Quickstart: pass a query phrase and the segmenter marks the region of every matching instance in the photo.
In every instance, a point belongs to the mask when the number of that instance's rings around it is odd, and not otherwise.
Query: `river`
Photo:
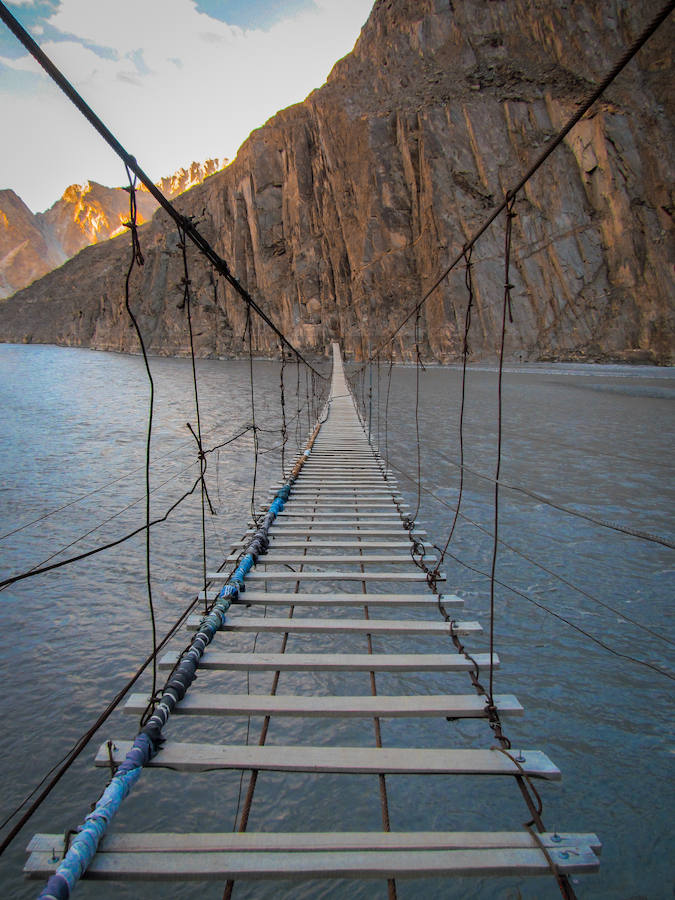
[[[526,711],[505,728],[516,746],[542,748],[563,771],[563,782],[542,786],[545,823],[560,830],[597,832],[604,845],[599,874],[575,879],[579,898],[664,898],[673,896],[673,800],[672,681],[595,643],[673,672],[673,550],[655,542],[627,535],[558,510],[543,500],[673,542],[673,469],[675,373],[667,368],[543,364],[506,368],[502,479],[498,580],[495,633],[502,664],[495,676],[496,691],[516,694]],[[148,389],[141,358],[50,346],[0,345],[0,379],[4,425],[0,437],[2,577],[100,545],[142,525]],[[4,818],[89,725],[151,649],[142,535],[115,548],[64,568],[22,581],[0,592],[1,755],[0,818]],[[466,617],[488,622],[490,562],[495,460],[496,373],[485,365],[469,368],[465,425],[465,486],[462,509],[446,563],[449,590],[466,598]],[[379,809],[375,777],[261,776],[250,829],[379,828]],[[418,518],[436,544],[446,539],[457,492],[459,368],[428,367],[420,376],[419,425],[423,487]],[[481,780],[430,777],[414,792],[406,778],[390,778],[392,828],[517,829],[528,816],[515,786],[499,785],[486,808]],[[190,796],[182,795],[186,775],[147,771],[118,819],[129,830],[231,830],[240,780],[233,772],[190,776]],[[194,484],[197,474],[196,445],[185,423],[196,424],[190,360],[151,359],[157,399],[152,444],[152,511],[157,517]],[[132,738],[137,724],[122,712],[115,712],[0,862],[2,897],[23,899],[39,893],[39,883],[22,882],[23,847],[35,831],[61,831],[78,824],[105,784],[106,775],[91,764],[96,747],[108,737]],[[164,633],[198,590],[201,565],[201,505],[198,490],[152,535],[152,580],[159,634]],[[245,528],[251,500],[253,444],[250,432],[208,458],[207,483],[216,516],[207,516],[207,559],[214,569]],[[372,437],[388,455],[411,506],[416,507],[416,478],[415,369],[393,367],[385,443],[384,412],[388,383],[386,365],[373,373]],[[204,445],[210,447],[238,433],[251,419],[248,361],[197,361]],[[279,364],[254,362],[255,416],[261,430],[256,502],[262,502],[272,481],[279,478]],[[552,898],[559,895],[552,879],[399,883],[400,898]],[[338,881],[301,885],[262,883],[239,884],[234,895],[243,898],[372,898],[387,896],[382,884]],[[221,897],[222,885],[192,886],[95,885],[82,882],[76,896],[198,898]],[[424,726],[427,746],[490,745],[485,722],[443,722]],[[245,741],[246,721],[210,719],[181,724],[181,739]],[[311,741],[312,723],[290,720],[271,729],[272,742]],[[411,744],[415,722],[383,721],[384,745]],[[297,414],[295,365],[285,368],[287,413]],[[291,443],[308,432],[306,410],[289,427]],[[448,689],[438,675],[422,678],[419,689],[435,693]],[[364,723],[340,725],[346,742],[358,742]],[[406,690],[403,676],[382,677],[383,692]],[[242,676],[221,674],[224,689],[247,690]],[[268,676],[252,676],[250,690],[267,690]],[[362,690],[327,680],[316,690]],[[533,605],[548,607],[587,635]],[[469,643],[478,652],[487,648],[484,636]],[[260,722],[252,721],[250,739],[256,742]]]

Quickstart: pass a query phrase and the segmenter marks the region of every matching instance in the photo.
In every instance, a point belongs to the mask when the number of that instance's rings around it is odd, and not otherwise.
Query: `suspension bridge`
[[[470,675],[474,687],[479,687],[478,674],[500,664],[496,654],[470,653],[462,642],[481,630],[479,622],[461,618],[462,599],[451,593],[431,593],[423,570],[412,562],[411,549],[426,555],[425,534],[407,517],[395,480],[370,442],[346,383],[339,347],[334,343],[331,390],[321,417],[287,478],[225,561],[237,566],[234,575],[208,573],[212,588],[200,598],[211,605],[209,614],[189,616],[186,627],[195,634],[187,652],[165,654],[159,665],[170,673],[155,709],[135,741],[116,736],[99,747],[95,765],[119,769],[83,827],[64,843],[63,831],[33,836],[24,873],[33,878],[53,877],[42,897],[65,897],[64,887],[75,875],[98,880],[226,881],[228,897],[235,881],[247,879],[385,878],[394,897],[397,878],[551,874],[564,885],[567,875],[597,871],[600,845],[596,835],[545,831],[530,786],[536,781],[558,781],[562,773],[541,749],[509,750],[501,737],[501,719],[524,714],[516,696],[462,690],[456,683]],[[151,742],[145,765],[150,769],[165,767],[185,773],[184,802],[190,799],[189,773],[236,769],[249,773],[249,785],[238,831],[190,833],[105,832],[112,815],[110,787],[126,795],[126,774],[140,772],[138,754]],[[381,830],[331,831],[247,831],[247,825],[259,772],[376,776],[381,810]],[[483,793],[485,831],[392,830],[387,781],[396,775],[512,778],[524,795],[537,830],[491,831],[490,786]],[[486,719],[485,739],[475,748],[386,747],[381,721],[403,717],[412,721],[428,718]],[[186,743],[158,733],[170,716],[263,717],[259,744]],[[316,745],[266,743],[270,722],[278,717],[310,718],[324,724],[325,736]],[[270,693],[225,693],[209,686],[209,674],[225,671],[273,672]],[[227,637],[236,632],[278,635],[279,652],[231,652]],[[334,745],[336,719],[361,719],[365,738],[358,746]],[[430,671],[442,674],[448,693],[431,694],[415,691],[415,675]],[[405,694],[378,693],[378,676],[396,672],[410,688]],[[290,673],[311,673],[311,688],[284,694],[283,683]],[[355,694],[332,690],[336,677],[355,674],[363,680]],[[125,710],[136,716],[145,712],[151,699],[144,693],[129,694]],[[433,641],[433,652],[389,650],[420,636]],[[320,651],[299,641],[300,653],[292,646],[300,635],[320,640]],[[347,638],[361,643],[359,652],[343,650]],[[250,615],[259,606],[272,613],[263,617]],[[198,664],[199,686],[188,690]],[[432,823],[436,812],[429,808],[425,814]],[[312,805],[311,793],[302,802]]]
[[[525,712],[515,695],[493,692],[493,674],[500,662],[493,643],[501,436],[501,382],[505,332],[511,313],[511,229],[517,195],[673,10],[670,1],[646,27],[468,240],[430,288],[370,356],[368,367],[414,319],[417,378],[421,361],[418,339],[419,310],[452,270],[463,265],[468,295],[463,336],[463,373],[460,415],[460,485],[454,523],[462,500],[464,388],[473,296],[471,249],[498,217],[505,212],[504,289],[499,353],[497,469],[495,475],[495,518],[488,653],[469,648],[484,626],[468,617],[441,568],[455,526],[438,558],[412,513],[406,508],[387,462],[374,445],[348,385],[338,345],[333,344],[333,371],[328,398],[304,446],[217,572],[206,573],[199,597],[205,612],[182,617],[160,645],[155,640],[148,549],[147,576],[154,651],[130,682],[56,768],[56,773],[0,846],[6,848],[102,724],[184,618],[190,641],[183,652],[166,652],[159,660],[159,670],[168,673],[162,690],[128,695],[124,709],[142,723],[133,739],[116,733],[97,750],[95,765],[111,769],[110,782],[78,829],[33,835],[24,872],[30,878],[48,880],[41,900],[67,900],[80,878],[116,881],[217,881],[225,884],[224,898],[230,898],[236,882],[260,879],[378,879],[386,882],[390,900],[396,897],[398,879],[506,876],[551,876],[565,898],[575,897],[569,876],[597,871],[601,846],[595,834],[545,828],[537,783],[561,780],[561,772],[542,749],[513,749],[501,723]],[[193,367],[200,474],[203,523],[206,486],[192,335],[187,244],[191,243],[245,305],[252,387],[252,315],[274,332],[281,348],[282,411],[285,352],[299,364],[321,377],[241,283],[191,219],[178,212],[1,2],[0,17],[123,161],[129,180],[132,252],[124,296],[152,384],[143,337],[129,304],[129,274],[143,259],[137,232],[134,190],[138,178],[176,224],[184,262],[184,299]],[[185,805],[191,803],[190,774],[237,771],[249,779],[235,831],[138,832],[111,823],[144,771],[164,768],[183,773]],[[293,827],[283,831],[249,829],[260,773],[335,779],[357,777],[378,796],[379,826],[346,827],[337,808],[329,810],[325,829],[301,829],[302,818],[289,817]],[[420,806],[413,824],[399,816],[391,797],[396,778],[425,780],[435,776],[470,781],[471,823],[480,818],[481,830],[442,830],[435,827],[449,801],[442,792]],[[180,740],[181,721],[199,716],[263,722],[257,744]],[[494,798],[506,782],[524,799],[530,819],[524,830],[497,830]],[[296,744],[268,741],[271,724],[281,719],[311,723]],[[454,746],[450,723],[472,721],[484,731],[471,730],[474,746]],[[122,543],[116,540],[105,547],[6,579],[2,587]],[[232,644],[242,633],[265,638],[265,650],[243,652]],[[449,723],[441,745],[428,745],[423,722]],[[247,692],[222,691],[222,680],[232,673],[245,673]],[[406,746],[387,741],[392,721],[406,720]],[[151,401],[148,431],[146,527],[149,547]],[[264,694],[249,691],[250,677],[271,675],[271,689]],[[298,803],[311,811],[315,795],[306,780]],[[429,690],[423,676],[431,672],[444,691]],[[252,390],[253,431],[257,462],[257,439]],[[152,788],[152,770],[143,775]]]

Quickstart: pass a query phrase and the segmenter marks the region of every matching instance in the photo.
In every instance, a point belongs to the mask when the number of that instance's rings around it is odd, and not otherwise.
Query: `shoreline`
[[[675,364],[622,359],[613,356],[602,360],[572,359],[568,356],[554,359],[522,360],[515,355],[504,361],[504,371],[513,374],[543,372],[550,366],[564,372],[563,366],[577,371],[568,374],[584,374],[579,370],[587,369],[589,375],[592,370],[609,368],[620,369],[625,376],[631,373],[639,374],[675,372]],[[4,341],[0,338],[0,345],[11,347],[40,347],[111,354],[133,358],[142,356],[140,351],[136,353],[112,349],[53,343]],[[491,372],[498,370],[498,361],[487,357],[467,362],[467,370]],[[461,359],[454,362],[443,362],[422,359],[422,364],[425,368],[454,370],[463,368]],[[227,357],[215,356],[196,356],[195,361],[224,362],[248,360],[248,354]],[[190,360],[190,353],[153,353],[148,351],[148,359]],[[261,362],[279,362],[279,356],[253,354],[253,360]],[[328,357],[305,353],[306,359],[314,365],[329,361]],[[412,361],[398,360],[392,364],[398,368],[414,369],[416,364]],[[345,359],[345,367],[361,368],[367,361]],[[381,369],[388,367],[389,360],[380,360]]]

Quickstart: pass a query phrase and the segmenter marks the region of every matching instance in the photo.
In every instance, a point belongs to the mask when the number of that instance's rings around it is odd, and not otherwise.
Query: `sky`
[[[154,181],[192,162],[216,157],[232,159],[248,134],[279,110],[302,100],[324,82],[334,63],[352,49],[374,0],[17,0],[4,2],[10,10]],[[93,180],[113,187],[126,182],[123,164],[0,21],[0,189],[12,188],[34,212],[43,211],[58,199],[68,185]]]

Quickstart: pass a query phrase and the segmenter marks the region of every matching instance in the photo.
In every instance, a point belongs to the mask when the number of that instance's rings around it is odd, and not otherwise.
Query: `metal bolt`
[[[516,757],[515,758],[517,762],[523,764],[526,760],[526,758],[523,753],[522,749],[521,749],[518,756]]]
[[[562,842],[562,837],[558,834],[556,829],[554,826],[554,832],[551,838],[552,841],[558,843]]]
[[[55,848],[52,848],[52,856],[50,860],[51,863],[55,863],[58,862],[58,856],[57,856]]]

